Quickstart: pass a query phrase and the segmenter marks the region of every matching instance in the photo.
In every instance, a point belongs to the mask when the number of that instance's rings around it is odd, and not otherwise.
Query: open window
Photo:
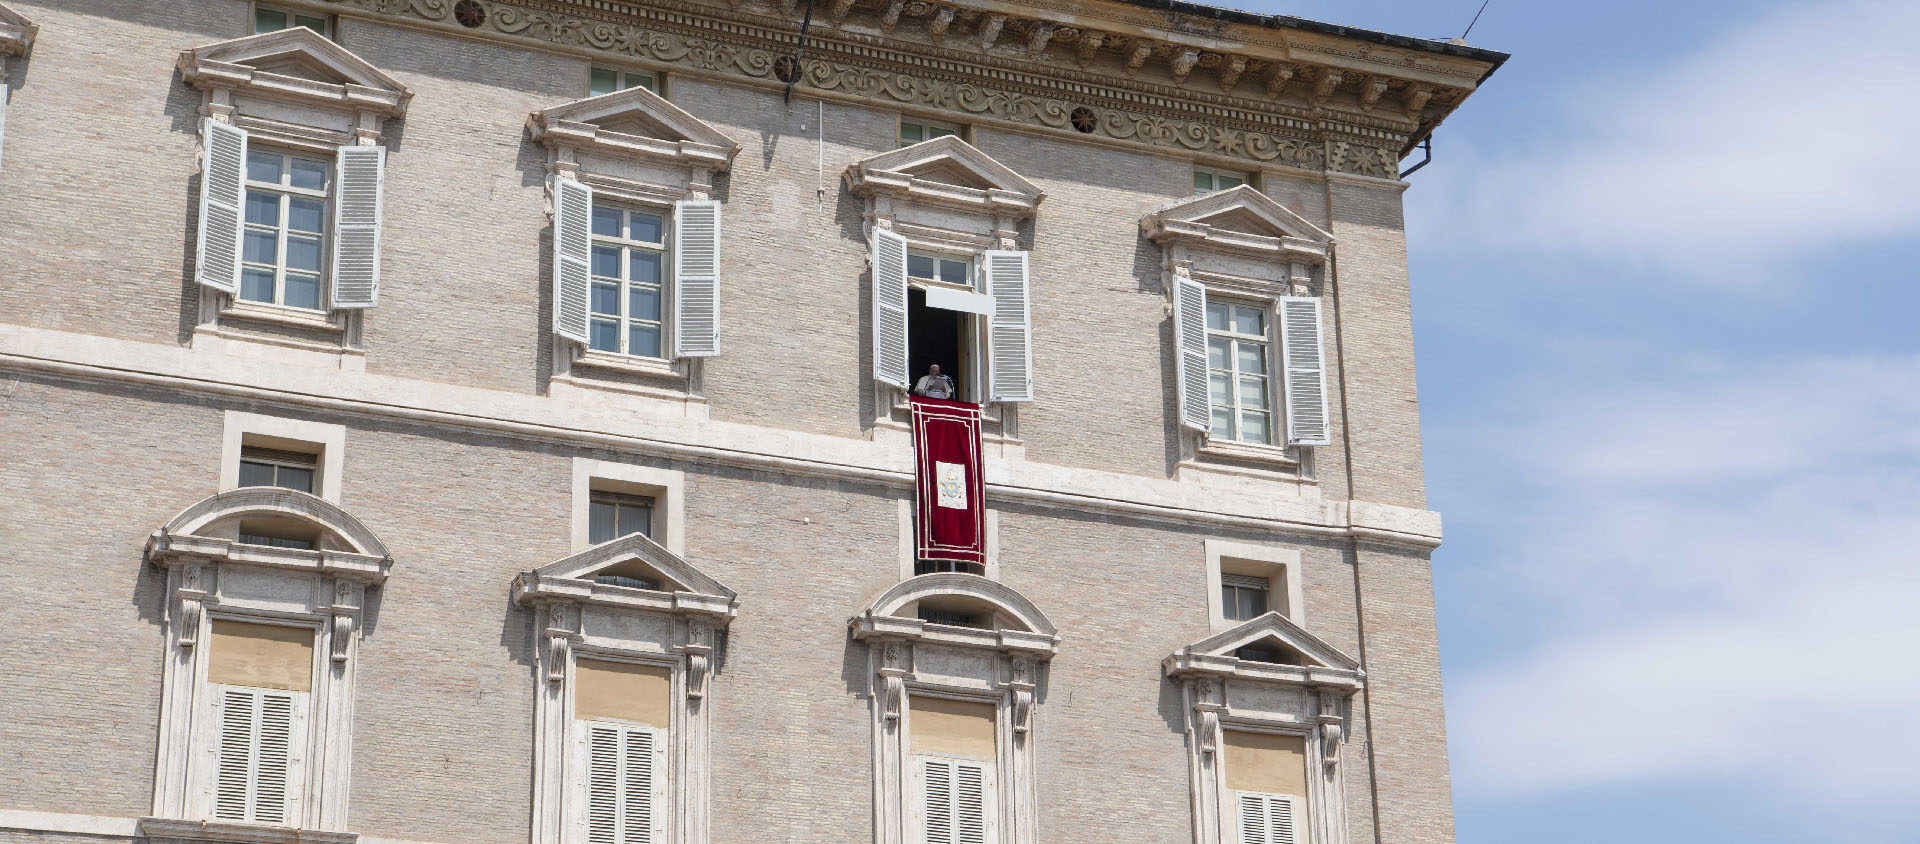
[[[849,622],[851,638],[867,644],[875,769],[875,844],[1032,844],[1036,839],[1033,732],[1033,710],[1044,697],[1044,670],[1060,644],[1058,632],[1033,603],[1009,587],[973,574],[941,573],[912,577],[882,592]]]
[[[854,162],[844,174],[850,190],[867,201],[872,254],[874,380],[881,395],[876,407],[893,407],[908,393],[937,385],[937,381],[922,382],[936,365],[953,384],[953,399],[978,403],[1030,402],[1033,393],[1029,254],[1017,248],[1016,224],[1034,214],[1043,195],[1035,185],[954,135],[945,135]]]
[[[1178,684],[1183,694],[1197,844],[1318,844],[1348,840],[1342,750],[1350,734],[1353,696],[1363,688],[1364,675],[1357,661],[1313,636],[1281,613],[1268,612],[1180,650],[1163,660],[1164,674]]]
[[[141,820],[144,834],[154,839],[238,836],[265,843],[334,840],[347,824],[354,675],[367,606],[366,590],[385,581],[393,562],[384,545],[360,522],[329,501],[295,489],[262,485],[227,490],[192,505],[151,535],[146,549],[148,561],[166,572],[165,645],[160,734],[152,816]]]
[[[719,634],[736,614],[736,594],[642,533],[636,531],[517,576],[510,587],[513,601],[531,610],[536,675],[533,844],[706,844],[710,803],[707,691]]]

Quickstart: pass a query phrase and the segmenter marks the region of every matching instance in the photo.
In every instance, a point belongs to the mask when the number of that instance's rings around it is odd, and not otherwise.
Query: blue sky
[[[1920,2],[1493,2],[1469,39],[1515,57],[1438,132],[1435,164],[1410,178],[1408,221],[1430,502],[1446,516],[1446,544],[1434,555],[1459,837],[1463,844],[1619,842],[1920,842],[1920,515],[1920,272],[1920,165],[1908,150],[1920,134]],[[1248,8],[1431,38],[1459,35],[1481,0],[1244,3]]]

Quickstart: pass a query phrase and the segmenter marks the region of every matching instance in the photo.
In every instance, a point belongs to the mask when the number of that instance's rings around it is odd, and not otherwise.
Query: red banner
[[[923,560],[947,560],[985,566],[985,525],[984,488],[980,442],[980,406],[975,404],[916,396],[911,397],[916,464],[918,505],[916,523],[917,557]]]

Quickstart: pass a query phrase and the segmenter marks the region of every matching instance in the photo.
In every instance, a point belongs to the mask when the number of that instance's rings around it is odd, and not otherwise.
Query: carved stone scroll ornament
[[[548,652],[547,657],[547,672],[546,677],[549,682],[558,683],[565,679],[570,650],[571,638],[568,631],[549,629],[547,633]]]
[[[879,673],[881,681],[882,709],[885,720],[891,724],[897,725],[904,705],[905,691],[904,683],[907,674],[905,646],[899,641],[886,641],[882,647]]]
[[[178,643],[183,648],[190,648],[196,645],[201,622],[203,603],[200,597],[182,594],[180,601],[180,614]]]
[[[1320,693],[1320,712],[1318,718],[1321,731],[1323,765],[1330,768],[1338,764],[1342,747],[1344,743],[1344,721],[1341,696],[1338,692],[1324,691]]]
[[[331,636],[331,660],[336,663],[347,662],[355,624],[351,611],[336,608],[331,620],[332,627]]]
[[[1012,706],[1012,731],[1017,736],[1025,736],[1030,730],[1035,687],[1032,661],[1025,657],[1015,657],[1011,662],[1011,679],[1008,686],[1013,691]]]
[[[697,700],[705,697],[710,674],[709,667],[712,648],[712,629],[707,622],[695,620],[688,624],[687,643],[683,649],[687,655],[687,669],[686,686],[688,699]]]

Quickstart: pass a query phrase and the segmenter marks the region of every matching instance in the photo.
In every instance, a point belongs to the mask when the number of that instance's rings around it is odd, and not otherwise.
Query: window
[[[592,315],[590,345],[592,349],[640,357],[659,358],[663,356],[663,283],[666,258],[665,219],[661,214],[597,204],[593,207],[592,230]]]
[[[911,120],[903,118],[899,124],[899,146],[904,147],[940,137],[959,134],[959,126],[920,120]]]
[[[590,68],[589,96],[597,96],[636,87],[640,87],[657,92],[655,75],[647,72],[627,71],[606,67],[594,66]]]
[[[315,455],[250,446],[242,448],[238,486],[277,486],[313,494],[316,463]]]
[[[1295,830],[1294,796],[1266,794],[1251,792],[1237,792],[1238,841],[1242,844],[1294,844],[1297,840]]]
[[[1211,437],[1257,444],[1272,444],[1271,389],[1268,366],[1270,351],[1266,309],[1257,305],[1209,300],[1206,307],[1209,387],[1212,418]]]
[[[915,783],[919,797],[909,806],[915,817],[913,844],[988,844],[993,841],[993,776],[996,765],[996,710],[993,704],[911,695],[911,744],[915,754]]]
[[[979,401],[979,376],[982,366],[975,355],[978,324],[974,313],[953,309],[935,290],[974,293],[972,259],[908,252],[907,271],[910,287],[908,295],[909,376],[915,383],[935,366],[954,383],[956,400]]]
[[[1231,621],[1244,621],[1252,619],[1268,611],[1268,593],[1271,583],[1265,578],[1246,575],[1221,574],[1222,605],[1226,618]]]
[[[308,28],[325,37],[333,37],[327,16],[294,13],[265,6],[255,6],[253,34],[284,30],[291,26]]]
[[[240,299],[313,310],[322,309],[322,259],[325,242],[325,204],[331,167],[326,161],[259,148],[248,150],[246,170],[245,220],[240,291]]]
[[[917,609],[917,616],[920,620],[930,623],[954,626],[982,628],[988,627],[982,621],[978,614],[953,610],[934,609],[923,606]]]
[[[208,736],[214,756],[212,815],[213,819],[288,826],[297,815],[299,769],[295,747],[305,735],[304,724],[311,685],[315,632],[312,628],[216,620],[211,625],[208,682],[214,717],[207,723],[219,725],[217,734]]]
[[[1223,190],[1245,184],[1247,180],[1243,174],[1233,174],[1204,170],[1197,168],[1193,171],[1193,184],[1195,196],[1219,190]]]
[[[630,534],[639,533],[651,537],[654,506],[654,498],[640,496],[597,491],[591,494],[589,506],[589,540],[591,544],[597,544]]]
[[[642,664],[581,659],[576,662],[575,692],[576,728],[586,750],[585,768],[579,781],[585,804],[586,844],[646,844],[657,840],[664,829],[664,783],[671,676],[669,669]]]

